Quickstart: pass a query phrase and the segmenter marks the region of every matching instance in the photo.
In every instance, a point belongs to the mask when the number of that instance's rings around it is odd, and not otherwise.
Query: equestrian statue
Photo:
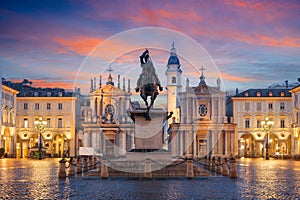
[[[140,60],[142,71],[137,82],[137,87],[135,88],[136,92],[140,92],[140,95],[144,101],[147,108],[147,118],[150,119],[149,115],[149,111],[150,109],[153,105],[156,98],[159,93],[158,90],[162,92],[163,89],[157,75],[155,71],[155,69],[151,60],[148,49],[146,49],[140,57]],[[150,95],[151,98],[150,105],[147,100]]]

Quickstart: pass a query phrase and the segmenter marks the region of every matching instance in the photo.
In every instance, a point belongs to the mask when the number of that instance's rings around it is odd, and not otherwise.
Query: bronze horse
[[[140,57],[141,66],[143,70],[137,82],[136,92],[140,91],[140,95],[144,101],[147,108],[147,114],[148,114],[147,118],[150,119],[149,115],[149,111],[151,107],[152,107],[157,96],[159,94],[158,89],[161,91],[163,90],[157,75],[156,75],[154,67],[149,55],[149,51],[146,49]],[[147,100],[150,95],[150,102],[150,106]]]

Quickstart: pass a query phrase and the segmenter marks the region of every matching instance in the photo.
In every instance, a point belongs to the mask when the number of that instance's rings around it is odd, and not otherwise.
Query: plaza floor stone
[[[77,176],[64,179],[58,179],[58,159],[30,160],[32,159],[0,159],[0,199],[300,199],[300,162],[289,160],[274,160],[252,159],[241,159],[237,162],[239,178],[235,179],[214,174],[207,178],[195,179],[141,180],[111,179],[103,180],[97,177]]]

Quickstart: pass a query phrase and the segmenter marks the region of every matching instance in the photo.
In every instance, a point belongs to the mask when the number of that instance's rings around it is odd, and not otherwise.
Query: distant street
[[[211,175],[209,178],[188,180],[184,179],[159,180],[147,181],[115,179],[102,180],[101,178],[94,177],[80,176],[59,180],[57,177],[58,169],[58,159],[33,160],[29,159],[0,159],[0,199],[254,199],[300,199],[300,161],[271,160],[268,161],[260,159],[239,159],[238,166],[239,178],[233,179],[226,177]]]

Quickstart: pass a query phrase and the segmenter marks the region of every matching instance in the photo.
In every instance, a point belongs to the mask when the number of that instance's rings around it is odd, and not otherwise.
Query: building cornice
[[[292,97],[231,97],[231,98],[233,101],[236,100],[292,100]]]
[[[17,97],[17,100],[75,100],[78,98],[76,97],[62,97],[64,96],[60,97],[40,97],[36,96],[38,97]]]
[[[291,93],[295,93],[300,91],[300,85],[296,87],[288,91]]]
[[[18,94],[20,92],[16,90],[4,85],[2,85],[2,90],[5,90],[10,92],[14,94]]]

